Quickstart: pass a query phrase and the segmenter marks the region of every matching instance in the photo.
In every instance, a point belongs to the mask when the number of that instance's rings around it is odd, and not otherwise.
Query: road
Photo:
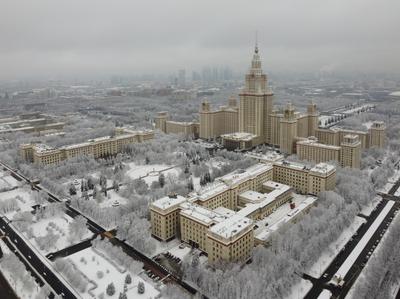
[[[172,273],[149,257],[135,249],[124,241],[114,237],[110,237],[110,234],[107,234],[107,230],[74,208],[68,203],[66,203],[66,212],[69,216],[74,217],[81,215],[87,219],[88,228],[94,233],[109,237],[113,245],[121,247],[125,253],[144,264],[144,269],[152,272],[166,282],[172,282],[177,284],[190,293],[194,295],[200,292],[196,289]],[[33,190],[42,191],[47,192],[50,202],[64,202],[58,198],[58,197],[42,187],[42,186],[35,184],[28,178],[10,167],[4,163],[0,162],[1,166],[10,172],[13,177],[20,181],[24,181],[31,185]],[[49,283],[58,294],[67,287],[61,288],[60,282],[55,279],[54,274],[47,268],[43,271],[38,272],[47,274],[42,274],[43,278]],[[21,243],[16,244],[24,256],[27,257],[31,252],[28,245]],[[42,266],[37,258],[35,260],[33,267],[39,266],[39,268]],[[15,233],[6,225],[6,229],[15,235]],[[201,294],[200,294],[200,298],[208,298]],[[67,251],[60,253],[61,254],[67,254]],[[73,249],[79,249],[79,245]],[[46,279],[52,276],[50,280]],[[87,245],[83,243],[83,247]],[[76,298],[74,297],[66,297],[69,298]]]
[[[46,256],[49,260],[53,261],[58,258],[62,257],[66,257],[80,251],[85,249],[91,247],[91,242],[99,235],[94,234],[92,237],[82,241],[82,242],[72,245],[56,252],[53,252],[46,255]]]
[[[313,283],[312,289],[308,292],[304,298],[307,299],[317,298],[324,288],[331,291],[335,298],[345,298],[345,297],[356,280],[373,252],[385,233],[397,211],[400,209],[400,198],[393,196],[400,184],[400,179],[396,183],[386,196],[382,193],[382,199],[370,216],[364,217],[367,221],[359,228],[357,232],[339,253],[319,278],[310,277],[310,276],[304,273],[303,278],[309,280]],[[355,247],[382,210],[390,198],[390,201],[394,199],[396,202],[363,250],[349,271],[344,279],[345,283],[342,288],[328,285],[328,283]],[[400,299],[400,290],[398,296]]]

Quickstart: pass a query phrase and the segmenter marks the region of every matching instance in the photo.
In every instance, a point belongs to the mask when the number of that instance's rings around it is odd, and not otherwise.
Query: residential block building
[[[243,170],[238,170],[221,177],[185,198],[178,196],[171,196],[162,198],[150,204],[150,212],[153,236],[161,240],[166,241],[178,236],[182,241],[207,253],[209,262],[215,262],[219,260],[232,261],[245,261],[250,258],[254,244],[254,222],[262,219],[268,216],[279,207],[292,199],[294,189],[299,190],[303,193],[317,194],[322,191],[331,190],[335,187],[335,167],[322,163],[312,168],[286,162],[277,162],[273,164],[260,163]],[[293,188],[288,184],[293,182]]]
[[[64,160],[81,156],[92,156],[96,158],[106,157],[111,155],[115,155],[121,152],[126,145],[146,141],[154,138],[154,132],[150,130],[142,131],[133,131],[123,128],[117,128],[114,136],[107,136],[88,140],[87,142],[55,148],[41,143],[25,144],[20,145],[20,153],[23,159],[27,161],[43,165],[57,164]]]
[[[323,191],[334,190],[336,181],[336,169],[334,166],[324,163],[320,163],[311,168],[303,164],[285,161],[281,161],[273,163],[273,181],[274,181],[292,186],[298,193],[316,195]]]
[[[343,140],[339,146],[330,145],[319,143],[315,137],[311,137],[305,140],[299,141],[296,144],[296,151],[297,155],[300,159],[305,160],[312,161],[316,163],[332,161],[336,161],[343,167],[358,168],[360,167],[361,151],[361,143],[358,135],[348,134],[344,136]]]
[[[334,127],[329,129],[325,129],[319,128],[315,131],[315,136],[320,143],[324,144],[340,146],[344,140],[346,135],[357,135],[360,141],[361,145],[361,149],[364,149],[372,147],[379,147],[381,148],[385,146],[386,136],[386,127],[384,122],[378,121],[374,121],[370,127],[367,132],[345,129],[338,127]]]
[[[235,98],[231,97],[229,100],[228,106],[222,106],[216,110],[212,110],[208,101],[205,100],[201,105],[200,112],[200,132],[199,137],[203,139],[214,139],[219,137],[224,134],[236,132],[238,131],[238,115],[239,115],[237,103]]]

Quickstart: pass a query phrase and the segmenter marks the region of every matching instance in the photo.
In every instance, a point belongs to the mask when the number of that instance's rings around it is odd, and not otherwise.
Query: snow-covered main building
[[[280,206],[291,201],[294,191],[305,194],[317,195],[321,191],[334,190],[336,179],[336,170],[334,166],[322,163],[310,168],[303,165],[281,161],[273,163],[258,163],[244,170],[238,170],[216,179],[213,183],[207,185],[185,197],[174,195],[164,197],[152,203],[150,207],[152,235],[165,242],[179,236],[182,241],[207,253],[210,262],[215,262],[219,260],[232,261],[244,261],[250,258],[254,244],[254,230],[255,222],[263,219],[271,214]]]

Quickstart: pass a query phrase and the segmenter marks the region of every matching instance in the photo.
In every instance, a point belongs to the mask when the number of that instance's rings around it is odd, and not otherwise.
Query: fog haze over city
[[[234,71],[243,72],[248,68],[248,61],[242,57],[248,57],[253,50],[256,30],[264,66],[268,72],[313,72],[317,71],[387,73],[399,73],[400,65],[397,55],[400,51],[399,26],[400,1],[391,0],[377,1],[372,0],[302,1],[178,1],[86,1],[68,0],[18,1],[0,0],[0,70],[0,79],[39,78],[79,76],[94,77],[113,74],[126,75],[149,73],[164,74],[181,68],[198,69],[207,65],[229,65]]]

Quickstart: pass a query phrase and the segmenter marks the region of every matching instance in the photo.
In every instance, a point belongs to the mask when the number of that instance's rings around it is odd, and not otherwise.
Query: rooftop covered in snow
[[[229,241],[247,231],[253,228],[253,221],[250,219],[237,214],[211,227],[209,230],[210,233]]]

